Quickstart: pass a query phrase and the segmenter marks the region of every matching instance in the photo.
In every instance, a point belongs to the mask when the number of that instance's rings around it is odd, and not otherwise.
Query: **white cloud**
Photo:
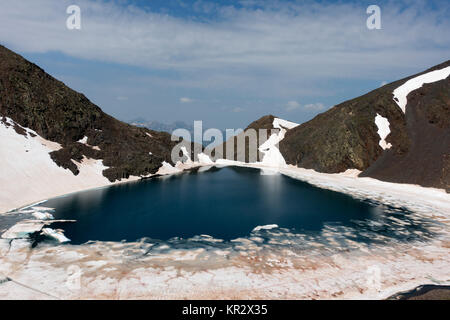
[[[307,104],[303,107],[305,110],[312,111],[320,111],[325,110],[325,108],[324,104],[320,103],[315,103],[311,104]]]
[[[308,111],[321,111],[325,109],[325,105],[322,103],[315,103],[303,105],[296,101],[289,101],[286,105],[285,110],[289,112],[300,109]]]
[[[387,81],[383,81],[380,83],[380,87],[381,87],[385,85],[389,83]]]
[[[200,23],[190,18],[182,18],[142,10],[134,6],[121,7],[115,2],[77,0],[82,12],[82,30],[68,30],[65,26],[65,9],[71,1],[36,0],[32,1],[10,1],[3,3],[0,13],[0,38],[3,42],[27,52],[41,52],[56,50],[77,57],[162,69],[224,71],[228,73],[238,70],[245,72],[260,69],[296,77],[329,76],[364,77],[393,67],[408,66],[415,63],[428,64],[450,54],[450,39],[442,35],[450,33],[450,23],[446,16],[450,10],[450,4],[441,3],[439,10],[424,10],[422,2],[407,5],[402,11],[402,4],[389,3],[383,6],[383,31],[370,31],[365,26],[366,15],[364,6],[356,4],[315,4],[310,2],[293,4],[274,3],[262,4],[261,8],[221,6],[201,1],[201,10],[216,12],[218,19]]]
[[[366,7],[358,2],[333,4],[324,2],[294,1],[290,2],[242,0],[239,8],[228,4],[199,2],[194,10],[215,16],[207,19],[196,19],[196,15],[177,16],[140,9],[132,5],[119,5],[130,2],[103,0],[99,1],[77,0],[76,4],[81,8],[81,30],[67,30],[66,25],[66,8],[73,0],[49,0],[15,1],[0,0],[0,42],[17,51],[28,53],[57,51],[73,57],[95,61],[109,62],[146,68],[153,71],[139,79],[134,74],[128,84],[143,83],[160,93],[166,89],[171,103],[175,89],[197,97],[206,92],[216,96],[221,96],[227,105],[243,105],[241,100],[258,99],[275,103],[298,97],[311,101],[322,101],[330,104],[342,101],[331,101],[336,95],[352,98],[348,87],[334,85],[342,79],[355,82],[361,80],[395,79],[421,71],[450,57],[450,38],[444,35],[450,33],[450,3],[442,0],[434,10],[427,7],[426,2],[389,1],[382,5],[382,30],[371,31],[366,28]],[[286,110],[316,110],[324,108],[318,105],[297,107],[286,105]],[[244,105],[246,110],[257,109],[261,104],[250,106]]]
[[[296,101],[289,101],[286,105],[286,111],[293,111],[300,108],[301,107],[300,103],[299,103]]]
[[[237,113],[245,111],[245,109],[240,107],[236,107],[232,109],[232,112]]]
[[[189,103],[193,102],[193,99],[187,97],[183,97],[179,99],[180,103]]]

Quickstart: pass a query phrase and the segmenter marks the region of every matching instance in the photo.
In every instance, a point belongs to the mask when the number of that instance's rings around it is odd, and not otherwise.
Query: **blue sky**
[[[181,0],[53,1],[49,0],[15,1],[0,0],[0,43],[18,52],[73,88],[83,93],[106,112],[123,120],[139,117],[166,122],[203,120],[206,126],[224,128],[244,127],[253,120],[270,113],[297,122],[304,122],[334,105],[367,92],[389,82],[421,71],[450,58],[450,3],[446,1],[307,1],[246,0],[196,1]],[[366,26],[366,7],[375,3],[381,7],[382,30],[369,30]],[[81,7],[81,30],[67,30],[65,23],[68,16],[65,11],[70,3]]]

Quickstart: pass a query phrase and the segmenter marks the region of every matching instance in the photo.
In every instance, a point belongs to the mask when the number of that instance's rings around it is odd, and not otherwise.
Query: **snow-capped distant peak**
[[[406,112],[407,98],[408,94],[413,91],[423,86],[423,84],[436,82],[447,78],[450,74],[450,66],[439,70],[432,71],[409,80],[399,87],[393,91],[394,100],[399,106],[404,113]]]

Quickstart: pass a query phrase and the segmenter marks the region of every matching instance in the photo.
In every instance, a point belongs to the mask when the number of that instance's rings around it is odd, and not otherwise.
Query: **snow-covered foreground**
[[[74,176],[70,170],[58,167],[50,157],[49,153],[60,149],[62,147],[57,143],[45,140],[32,130],[25,128],[26,135],[19,135],[13,128],[14,122],[7,118],[8,126],[0,120],[0,166],[2,170],[0,177],[0,184],[2,188],[0,195],[0,212],[4,212],[27,204],[54,197],[91,188],[106,186],[112,184],[102,175],[102,171],[106,169],[101,160],[85,159],[80,163],[76,163],[80,171],[79,176]]]
[[[380,244],[368,244],[352,240],[356,230],[342,227],[326,226],[319,236],[292,233],[275,225],[255,226],[250,236],[227,242],[204,235],[183,241],[152,242],[145,239],[136,243],[93,242],[82,245],[57,245],[45,242],[32,249],[28,239],[0,239],[0,299],[43,299],[248,299],[382,299],[400,291],[407,290],[426,283],[450,284],[450,196],[441,190],[383,182],[369,178],[358,178],[359,171],[352,170],[339,174],[324,174],[283,164],[279,157],[270,157],[273,161],[249,164],[220,159],[213,165],[222,166],[233,165],[260,169],[262,174],[283,174],[325,188],[345,193],[357,198],[368,199],[398,208],[411,210],[414,225],[424,222],[426,229],[412,231],[418,240],[403,242],[382,234],[369,234]],[[161,168],[161,173],[176,174],[193,166],[188,162],[174,167],[167,164]],[[408,222],[391,216],[389,221],[399,233],[408,232]],[[40,206],[23,210],[39,219],[49,218]],[[38,220],[33,224],[58,240],[66,240],[45,227],[46,220]],[[265,148],[276,154],[276,140],[282,140],[282,130]],[[206,155],[201,155],[202,163],[194,164],[206,169],[213,164]],[[9,234],[25,232],[22,227]]]
[[[0,185],[2,189],[0,195],[0,214],[23,206],[60,196],[89,189],[109,186],[113,184],[137,181],[140,177],[132,176],[128,179],[124,179],[120,182],[111,183],[102,173],[106,168],[100,160],[84,158],[81,163],[74,161],[80,172],[76,177],[70,170],[59,167],[51,158],[49,153],[60,149],[61,145],[43,138],[31,129],[18,126],[25,130],[26,135],[18,134],[14,128],[15,123],[10,119],[6,117],[6,123],[0,120],[0,166],[2,170],[0,176]],[[185,164],[178,164],[177,169],[165,162],[156,174],[162,175],[178,173],[185,169],[192,168],[204,164],[192,162]],[[85,137],[78,142],[86,144],[87,138]],[[88,146],[93,148],[98,150],[97,146]]]
[[[176,241],[159,243],[144,240],[134,243],[94,242],[79,246],[44,243],[31,250],[28,240],[18,239],[0,239],[0,298],[66,299],[256,299],[383,299],[399,291],[408,290],[425,283],[450,284],[450,232],[448,224],[450,220],[450,196],[443,191],[408,185],[401,185],[383,182],[368,178],[358,178],[356,170],[340,174],[323,174],[290,166],[283,168],[265,168],[260,164],[234,164],[233,165],[266,169],[308,182],[317,186],[346,193],[356,197],[372,199],[396,207],[414,210],[414,219],[430,219],[436,223],[427,228],[434,236],[424,236],[421,240],[409,242],[390,241],[379,234],[382,245],[369,245],[351,240],[352,230],[327,226],[318,237],[294,234],[288,230],[272,225],[256,227],[249,237],[236,239],[228,243],[206,236],[199,236],[182,243]],[[394,221],[402,232],[405,221]]]
[[[205,236],[194,239],[200,245],[187,249],[181,249],[178,245],[148,243],[144,241],[137,243],[90,243],[79,246],[66,245],[60,246],[42,245],[32,249],[26,240],[0,241],[0,299],[176,299],[381,299],[400,291],[408,290],[425,283],[450,284],[450,243],[447,230],[439,237],[428,242],[404,243],[371,247],[355,243],[352,250],[343,250],[335,252],[320,242],[307,241],[312,248],[303,250],[289,249],[290,238],[280,229],[274,227],[255,230],[249,238],[237,239],[229,245],[220,246],[220,240]],[[278,249],[270,249],[260,241],[268,235],[274,243],[286,244]],[[331,238],[338,237],[338,232],[327,229],[323,236]]]

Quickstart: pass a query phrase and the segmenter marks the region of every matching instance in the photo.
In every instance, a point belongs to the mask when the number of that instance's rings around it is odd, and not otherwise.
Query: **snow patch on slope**
[[[172,166],[171,164],[165,161],[162,162],[162,168],[161,166],[156,174],[161,175],[166,175],[180,173],[184,170]]]
[[[384,150],[388,149],[392,147],[391,143],[387,143],[385,140],[387,136],[388,136],[390,132],[390,127],[389,129],[390,124],[387,118],[383,117],[377,113],[377,115],[375,118],[375,124],[377,125],[378,129],[378,135],[380,136],[380,140],[379,144],[383,150]]]
[[[83,138],[78,141],[77,142],[87,145],[88,138],[89,137],[85,136]]]
[[[394,101],[397,103],[404,113],[406,112],[407,99],[407,95],[411,92],[423,86],[423,84],[436,82],[447,78],[450,74],[450,66],[439,70],[432,71],[409,80],[399,87],[393,91],[394,97]]]
[[[77,141],[77,142],[85,145],[95,150],[101,151],[99,150],[101,149],[97,146],[92,146],[87,143],[88,139],[87,135],[86,137],[85,135],[83,138]]]
[[[284,138],[284,133],[280,131],[280,133],[271,135],[269,139],[258,148],[264,155],[263,159],[262,159],[261,163],[267,166],[279,167],[286,166],[286,163],[284,158],[279,150],[277,146],[280,141]]]
[[[183,156],[184,156],[188,159],[184,161],[183,162],[183,163],[188,164],[192,164],[193,162],[190,157],[190,155],[187,150],[185,146],[183,146],[182,148],[181,146],[181,150],[183,154]]]
[[[197,155],[199,163],[202,164],[211,165],[215,163],[210,159],[210,157],[209,156],[203,153],[201,153]]]
[[[286,163],[284,158],[278,148],[279,142],[284,139],[285,133],[289,130],[298,126],[299,124],[289,121],[277,118],[274,118],[273,127],[280,130],[279,132],[270,136],[268,140],[263,143],[258,149],[264,154],[262,161],[255,163],[274,169],[272,170],[264,170],[263,174],[279,174],[275,169],[282,167],[286,167]],[[156,174],[161,175],[170,175],[179,173],[186,169],[190,169],[194,167],[210,166],[215,165],[219,167],[221,166],[238,165],[244,164],[243,162],[225,159],[217,159],[214,163],[208,155],[200,152],[197,156],[199,161],[192,161],[186,147],[182,146],[181,149],[183,155],[188,159],[182,162],[179,162],[174,166],[164,161],[161,167]]]
[[[284,158],[279,150],[278,145],[280,141],[284,139],[286,131],[286,128],[291,129],[297,127],[299,124],[284,120],[283,119],[275,118],[273,122],[274,128],[279,129],[279,133],[271,135],[268,140],[261,145],[258,149],[265,155],[260,163],[267,166],[276,167],[286,167],[286,162]]]
[[[11,210],[26,203],[32,203],[39,200],[96,187],[106,186],[112,183],[102,175],[102,171],[106,169],[101,160],[97,160],[84,158],[80,163],[75,162],[80,171],[77,177],[71,171],[57,166],[48,153],[61,149],[61,145],[43,138],[32,130],[25,128],[27,135],[17,134],[13,127],[14,121],[7,118],[8,127],[4,122],[0,121],[0,167],[2,171],[0,178],[0,184],[2,188],[0,195],[0,212]]]
[[[274,129],[275,128],[281,129],[281,127],[283,127],[287,129],[292,129],[298,126],[299,124],[289,121],[278,118],[275,118],[273,122]]]

